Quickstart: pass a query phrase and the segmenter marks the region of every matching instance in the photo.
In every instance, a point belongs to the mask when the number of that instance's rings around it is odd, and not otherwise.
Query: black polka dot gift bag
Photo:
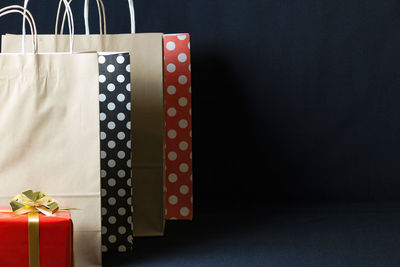
[[[133,237],[132,212],[132,195],[131,140],[131,94],[130,71],[130,57],[128,53],[99,53],[99,84],[100,118],[101,178],[102,210],[102,251],[105,252],[113,251],[124,252],[132,250]]]

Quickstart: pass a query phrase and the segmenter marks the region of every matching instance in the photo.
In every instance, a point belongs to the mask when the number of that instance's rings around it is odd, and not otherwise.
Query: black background
[[[386,201],[399,200],[400,178],[400,122],[400,77],[399,73],[400,45],[400,2],[393,0],[378,1],[358,0],[348,1],[300,0],[265,1],[259,0],[237,1],[212,0],[192,1],[135,0],[137,32],[157,32],[172,33],[187,32],[191,34],[193,77],[193,116],[195,203],[197,209],[227,209],[238,206],[263,205],[268,202],[293,201]],[[107,10],[108,33],[126,33],[130,31],[128,5],[126,0],[103,0]],[[39,33],[53,33],[57,1],[31,0],[29,6],[36,20]],[[20,33],[20,19],[16,14],[0,20],[0,33]],[[76,32],[83,33],[83,0],[72,2],[76,25]],[[98,22],[95,1],[91,0],[91,31],[98,32]],[[18,3],[22,5],[23,1],[3,0],[1,6]]]
[[[249,210],[258,210],[251,218],[257,221],[257,214],[267,211],[272,202],[377,202],[400,201],[400,2],[396,0],[373,1],[369,0],[245,0],[135,0],[137,32],[157,32],[172,33],[187,32],[191,33],[193,98],[193,147],[196,220],[212,211],[219,212],[233,211],[223,223],[216,214],[215,226],[220,230]],[[126,33],[130,31],[128,5],[126,0],[103,0],[107,10],[108,33]],[[39,33],[53,33],[57,0],[31,0],[29,7],[36,19]],[[13,15],[0,19],[0,33],[20,33],[20,17]],[[83,0],[75,0],[72,4],[76,22],[76,32],[83,33]],[[97,16],[94,0],[91,0],[91,32],[98,32]],[[0,5],[5,6],[23,1],[2,0]],[[158,246],[148,242],[151,251]],[[159,245],[159,250],[165,251],[165,245]],[[171,230],[183,230],[172,225]],[[188,237],[183,241],[188,243],[192,240]],[[205,230],[195,236],[204,234]],[[364,240],[358,239],[360,245]]]

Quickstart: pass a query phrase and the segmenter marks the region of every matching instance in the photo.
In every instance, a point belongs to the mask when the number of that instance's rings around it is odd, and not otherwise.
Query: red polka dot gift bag
[[[191,220],[193,217],[193,197],[192,174],[192,130],[191,107],[191,72],[190,49],[190,38],[189,34],[169,34],[164,36],[164,56],[165,102],[166,160],[166,219],[173,220]]]

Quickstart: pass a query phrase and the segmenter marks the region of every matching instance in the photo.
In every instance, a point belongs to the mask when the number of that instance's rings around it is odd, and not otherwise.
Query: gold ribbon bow
[[[16,215],[20,215],[28,213],[28,214],[33,213],[42,213],[47,216],[49,216],[56,212],[59,208],[57,201],[53,198],[49,196],[42,192],[33,192],[32,190],[28,190],[20,194],[19,194],[11,200],[10,204],[12,209]]]
[[[42,213],[47,216],[51,216],[53,214],[58,211],[59,207],[57,201],[51,197],[47,195],[42,192],[33,192],[32,190],[28,190],[18,195],[11,200],[10,204],[13,211],[16,215],[28,214],[28,222],[29,244],[29,267],[40,267],[40,248],[39,225],[39,213]]]

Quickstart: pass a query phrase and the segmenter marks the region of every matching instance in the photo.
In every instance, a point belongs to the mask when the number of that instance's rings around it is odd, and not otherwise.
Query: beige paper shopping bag
[[[13,196],[28,189],[40,190],[47,193],[57,199],[61,207],[72,207],[78,209],[70,211],[74,225],[74,240],[75,262],[76,267],[101,266],[101,243],[100,182],[99,177],[100,169],[99,136],[99,112],[98,57],[96,53],[75,54],[69,53],[57,53],[37,54],[35,29],[32,38],[28,39],[34,43],[25,51],[35,51],[29,54],[0,54],[0,126],[0,138],[1,142],[0,157],[0,206],[7,206]],[[20,10],[25,10],[18,6],[11,6]]]
[[[131,56],[132,109],[132,157],[133,179],[133,205],[134,209],[133,228],[135,236],[154,236],[163,235],[164,229],[164,206],[165,194],[164,169],[164,125],[163,70],[163,35],[159,33],[148,33],[144,34],[111,34],[89,35],[74,35],[74,51],[80,52],[93,51],[120,51],[129,52]],[[69,37],[64,35],[38,35],[39,52],[64,52],[69,50]],[[16,52],[21,41],[21,36],[7,34],[2,37],[2,52]]]

